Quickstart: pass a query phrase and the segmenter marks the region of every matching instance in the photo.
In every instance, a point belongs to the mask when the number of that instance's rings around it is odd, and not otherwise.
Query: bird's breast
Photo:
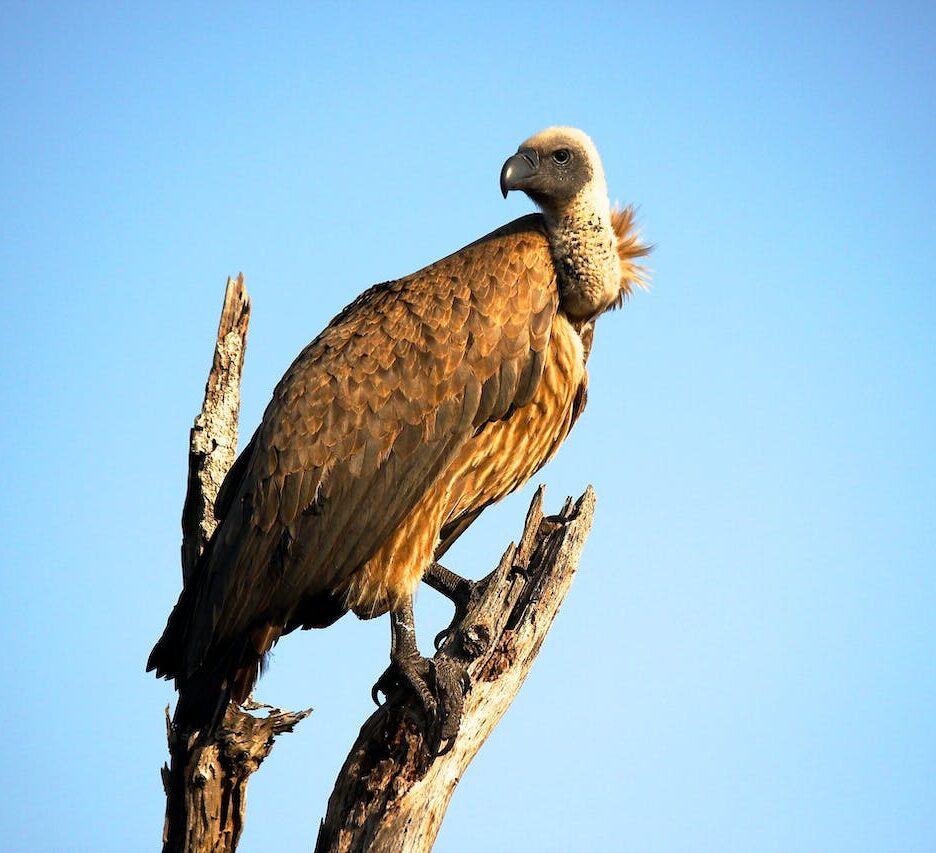
[[[581,410],[587,378],[582,339],[561,312],[554,318],[541,379],[530,401],[510,412],[505,418],[485,424],[460,450],[455,459],[361,570],[350,576],[341,591],[350,607],[360,616],[377,616],[414,592],[433,557],[444,524],[476,509],[498,501],[526,483],[555,453]]]
[[[576,406],[587,380],[584,349],[580,336],[563,315],[559,313],[554,320],[542,378],[529,404],[515,410],[505,419],[487,424],[466,446],[449,471],[446,522],[483,505],[498,501],[527,482],[555,453],[567,435],[578,412]]]

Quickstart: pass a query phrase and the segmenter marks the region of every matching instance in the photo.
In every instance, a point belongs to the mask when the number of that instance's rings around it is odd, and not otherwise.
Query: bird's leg
[[[437,650],[442,647],[456,625],[460,623],[466,615],[473,596],[478,592],[482,591],[487,582],[487,578],[477,581],[472,581],[453,572],[438,562],[433,562],[424,574],[423,579],[430,587],[449,598],[455,604],[455,613],[450,625],[435,637],[434,644]]]
[[[428,685],[429,661],[420,654],[416,643],[414,619],[411,599],[407,598],[404,603],[390,611],[391,633],[391,649],[390,654],[391,664],[372,688],[372,696],[375,702],[380,705],[378,693],[382,693],[388,698],[396,687],[403,682],[407,683],[418,696],[429,719],[434,718],[436,710],[436,701]]]
[[[433,751],[438,754],[447,750],[457,733],[462,713],[465,694],[468,688],[466,672],[461,664],[448,658],[428,660],[420,654],[416,642],[412,600],[408,597],[403,603],[390,611],[391,629],[391,664],[372,688],[372,696],[379,705],[378,694],[382,693],[388,698],[398,686],[409,687],[417,696],[423,708],[427,723],[427,732],[435,747]]]
[[[422,578],[429,586],[441,593],[457,604],[466,604],[476,583],[453,572],[438,562],[432,562]]]

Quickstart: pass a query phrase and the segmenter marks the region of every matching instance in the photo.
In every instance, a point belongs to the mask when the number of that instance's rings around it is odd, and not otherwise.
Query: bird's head
[[[517,152],[505,162],[500,175],[500,188],[505,198],[510,190],[522,190],[545,212],[559,213],[582,202],[607,205],[607,189],[600,157],[592,140],[581,130],[570,127],[552,127],[535,134],[520,145]]]

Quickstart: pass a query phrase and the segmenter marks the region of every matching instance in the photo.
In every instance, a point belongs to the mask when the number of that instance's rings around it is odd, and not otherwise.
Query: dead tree
[[[519,544],[509,546],[496,569],[474,588],[466,608],[460,611],[436,657],[453,657],[465,666],[470,684],[457,737],[441,755],[427,746],[421,712],[404,691],[393,695],[364,724],[339,775],[315,844],[317,853],[332,851],[417,852],[430,850],[461,775],[519,691],[570,586],[592,521],[596,498],[590,486],[576,502],[569,498],[559,515],[544,518],[542,511],[543,487],[539,488],[529,509]],[[163,853],[222,853],[236,849],[243,827],[248,779],[271,751],[277,735],[290,731],[312,711],[289,712],[271,708],[262,719],[231,703],[217,732],[208,742],[166,715],[170,762],[162,772],[167,801]],[[236,455],[240,384],[250,307],[242,276],[228,280],[212,368],[208,379],[203,407],[191,432],[188,486],[183,512],[182,578],[187,582],[216,524],[212,508],[220,485]]]
[[[311,711],[289,712],[272,709],[265,718],[257,718],[233,704],[226,709],[222,726],[207,743],[177,719],[166,723],[170,762],[162,771],[167,803],[163,837],[163,851],[218,851],[234,851],[242,832],[248,779],[272,749],[275,736],[290,730]],[[240,401],[240,378],[244,360],[250,305],[241,274],[236,280],[228,278],[212,367],[208,378],[203,406],[190,433],[187,492],[182,515],[183,538],[181,559],[184,583],[188,581],[216,525],[213,509],[216,494],[236,455]]]

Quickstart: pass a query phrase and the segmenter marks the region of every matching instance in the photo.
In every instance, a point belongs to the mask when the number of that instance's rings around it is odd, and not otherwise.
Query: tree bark
[[[312,711],[290,712],[271,708],[266,718],[257,718],[231,703],[216,734],[207,741],[177,717],[170,723],[166,709],[170,764],[161,770],[167,803],[163,837],[163,853],[224,853],[235,850],[243,828],[248,779],[272,750],[276,736],[291,729]],[[216,525],[213,507],[220,485],[236,456],[240,399],[240,380],[244,359],[250,307],[242,274],[227,283],[212,367],[207,382],[203,406],[191,430],[187,490],[182,517],[183,539],[181,557],[184,582],[188,582]]]
[[[394,697],[366,721],[337,779],[317,840],[316,853],[391,853],[420,853],[431,849],[456,786],[466,768],[518,693],[570,586],[591,525],[596,499],[590,486],[574,505],[570,497],[558,516],[544,517],[541,509],[544,490],[541,486],[531,504],[519,546],[511,545],[492,574],[473,596],[465,615],[457,622],[436,658],[450,656],[466,664],[471,686],[466,698],[458,735],[448,751],[435,757],[427,750],[421,719],[403,694]]]
[[[181,558],[184,583],[188,581],[217,523],[214,513],[214,503],[224,477],[236,458],[240,401],[240,383],[245,354],[250,312],[250,304],[242,273],[235,280],[228,277],[218,330],[212,366],[207,380],[203,404],[190,433],[187,491],[182,514],[183,541]]]

